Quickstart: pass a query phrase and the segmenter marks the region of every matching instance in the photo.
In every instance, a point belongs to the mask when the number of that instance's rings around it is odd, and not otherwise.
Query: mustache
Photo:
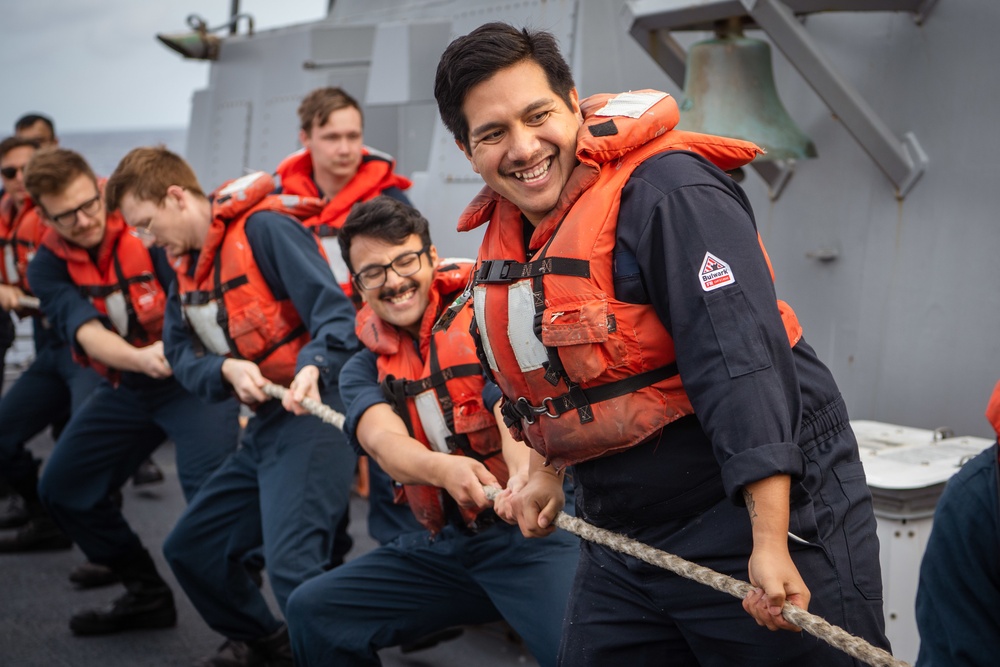
[[[398,287],[393,289],[384,288],[380,291],[379,298],[382,299],[389,299],[394,298],[412,289],[416,289],[418,286],[415,280],[409,279],[407,281]]]

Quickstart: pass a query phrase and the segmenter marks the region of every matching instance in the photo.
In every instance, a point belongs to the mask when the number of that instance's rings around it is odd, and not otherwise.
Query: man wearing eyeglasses
[[[232,394],[254,409],[239,450],[214,474],[184,513],[163,547],[178,582],[209,626],[227,638],[223,646],[202,665],[292,665],[287,630],[272,612],[242,563],[247,554],[263,547],[271,587],[282,613],[291,590],[328,567],[335,528],[346,513],[356,458],[340,431],[307,414],[301,403],[306,396],[342,411],[338,389],[339,368],[359,347],[354,332],[354,308],[332,276],[316,240],[298,221],[321,207],[320,199],[272,195],[275,180],[261,172],[237,179],[206,197],[189,165],[163,147],[134,149],[123,159],[107,183],[108,200],[146,241],[166,249],[177,271],[177,282],[168,302],[164,331],[167,354],[178,381],[206,400],[218,400]],[[290,387],[282,401],[270,399],[262,388],[269,382]]]
[[[57,149],[38,152],[28,165],[26,184],[48,229],[27,274],[52,325],[70,341],[75,358],[108,378],[70,418],[39,480],[38,495],[54,520],[94,563],[108,567],[119,576],[127,592],[107,607],[79,612],[70,618],[70,630],[79,635],[105,634],[128,630],[172,627],[177,620],[172,593],[158,573],[153,560],[110,498],[145,458],[168,437],[175,443],[178,474],[186,498],[190,499],[205,480],[235,448],[238,426],[235,401],[206,405],[176,382],[164,355],[161,334],[167,289],[175,277],[162,249],[147,249],[128,229],[120,215],[105,206],[97,178],[82,156],[72,151]]]
[[[526,481],[529,450],[511,437],[498,418],[499,389],[484,379],[469,328],[472,309],[449,310],[468,285],[473,263],[462,261],[440,261],[430,238],[427,221],[413,208],[384,196],[355,206],[340,231],[339,242],[357,292],[366,304],[358,314],[356,332],[367,348],[353,357],[341,372],[341,392],[347,407],[346,434],[402,486],[401,495],[423,527],[301,585],[289,601],[287,614],[297,665],[378,665],[378,649],[413,642],[418,637],[454,626],[507,619],[542,666],[555,664],[563,615],[577,559],[578,540],[564,532],[548,542],[523,538],[516,527],[499,520],[482,486],[517,488]]]

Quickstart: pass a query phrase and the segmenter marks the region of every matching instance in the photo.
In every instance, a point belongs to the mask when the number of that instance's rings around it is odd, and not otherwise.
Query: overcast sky
[[[208,63],[184,59],[155,40],[155,33],[187,32],[186,16],[193,13],[202,16],[211,28],[227,21],[231,0],[175,0],[168,2],[141,0],[0,0],[0,138],[12,131],[15,120],[28,111],[44,112],[55,120],[58,132],[187,126],[192,93],[207,84]],[[325,17],[328,0],[241,0],[240,11],[253,14],[256,30],[293,24]]]

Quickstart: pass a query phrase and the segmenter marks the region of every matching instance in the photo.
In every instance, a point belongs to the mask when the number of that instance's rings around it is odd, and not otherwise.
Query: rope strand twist
[[[302,406],[308,410],[311,414],[317,417],[326,423],[332,425],[342,431],[346,419],[344,415],[336,411],[328,406],[313,399],[306,397],[301,402]],[[282,400],[289,390],[287,388],[271,383],[266,383],[261,389],[266,394],[272,398]]]

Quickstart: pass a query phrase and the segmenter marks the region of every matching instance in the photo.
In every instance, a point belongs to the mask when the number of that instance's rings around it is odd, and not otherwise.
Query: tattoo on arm
[[[744,489],[743,494],[745,502],[749,515],[752,526],[754,519],[758,516],[755,508],[755,502],[752,493],[748,489]]]

